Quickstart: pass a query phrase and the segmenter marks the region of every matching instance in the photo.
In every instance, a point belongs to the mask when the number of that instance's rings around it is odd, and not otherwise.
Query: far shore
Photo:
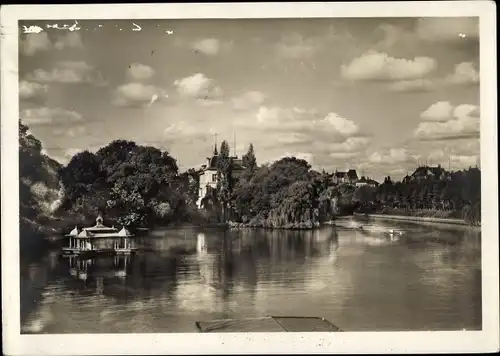
[[[467,227],[480,228],[480,226],[474,226],[470,225],[461,219],[445,218],[423,217],[396,215],[374,214],[370,214],[354,213],[354,216],[365,217],[377,219],[395,220],[402,221],[413,222],[434,223],[443,224],[458,225]]]

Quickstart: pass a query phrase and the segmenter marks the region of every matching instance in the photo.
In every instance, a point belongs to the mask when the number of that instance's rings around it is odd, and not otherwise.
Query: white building
[[[207,190],[211,188],[214,189],[217,187],[218,178],[217,175],[217,160],[218,154],[217,149],[215,146],[213,154],[211,157],[207,157],[207,164],[202,165],[201,169],[199,173],[199,191],[197,203],[198,208],[201,208],[201,204],[202,200],[207,194]],[[244,167],[242,164],[242,160],[236,156],[231,156],[232,164],[232,170],[233,176],[237,176],[236,177],[244,171]]]

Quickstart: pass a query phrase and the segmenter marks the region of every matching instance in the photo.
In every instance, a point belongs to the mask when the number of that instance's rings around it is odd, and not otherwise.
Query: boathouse
[[[103,220],[100,215],[96,220],[96,225],[87,228],[83,228],[80,232],[77,226],[67,235],[69,242],[69,246],[62,249],[66,252],[78,253],[85,252],[109,252],[126,253],[135,250],[133,235],[124,227],[120,230],[114,227],[108,227],[103,224]]]

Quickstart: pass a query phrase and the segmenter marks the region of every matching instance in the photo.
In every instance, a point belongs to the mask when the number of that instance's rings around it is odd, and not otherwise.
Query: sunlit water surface
[[[58,251],[51,251],[36,259],[21,258],[21,328],[23,333],[81,333],[196,332],[194,321],[227,318],[259,317],[268,315],[313,316],[324,317],[346,331],[446,330],[481,329],[481,285],[480,232],[469,228],[378,221],[361,223],[365,231],[328,226],[316,231],[223,230],[209,229],[156,230],[137,242],[147,250],[128,257],[105,257],[86,261],[60,257]],[[389,235],[386,231],[394,228],[404,230],[404,235]]]

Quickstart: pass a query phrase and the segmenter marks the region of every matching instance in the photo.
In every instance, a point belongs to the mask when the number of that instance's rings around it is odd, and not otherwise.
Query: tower
[[[236,152],[236,136],[234,131],[233,134],[233,156],[236,158],[237,157]]]
[[[214,156],[217,155],[218,155],[217,144],[217,133],[214,133],[214,153],[213,151]]]

